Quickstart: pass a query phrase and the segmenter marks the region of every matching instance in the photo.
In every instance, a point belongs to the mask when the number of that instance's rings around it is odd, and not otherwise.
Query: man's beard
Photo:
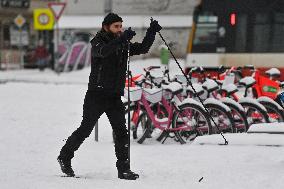
[[[107,32],[109,37],[112,39],[116,39],[116,38],[120,37],[121,33],[121,32],[116,33],[108,32]]]
[[[122,33],[123,32],[116,32],[118,33],[114,33],[112,34],[116,37],[120,37]]]

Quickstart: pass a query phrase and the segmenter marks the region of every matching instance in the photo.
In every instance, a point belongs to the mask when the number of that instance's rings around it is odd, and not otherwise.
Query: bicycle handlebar
[[[154,69],[160,69],[160,66],[150,66],[146,68],[143,69],[145,70],[143,71],[148,72]]]

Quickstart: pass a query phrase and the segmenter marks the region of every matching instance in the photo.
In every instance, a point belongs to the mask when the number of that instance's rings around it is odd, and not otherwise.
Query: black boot
[[[57,159],[60,165],[62,172],[64,173],[69,177],[74,177],[75,175],[71,165],[71,158],[70,160],[66,160],[59,157]]]
[[[130,170],[123,171],[119,171],[118,174],[118,178],[122,179],[131,180],[135,180],[139,178],[139,175],[133,172],[129,169]]]

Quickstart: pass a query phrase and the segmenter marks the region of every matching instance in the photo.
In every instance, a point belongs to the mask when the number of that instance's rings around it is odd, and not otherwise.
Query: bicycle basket
[[[144,90],[143,88],[145,98],[150,102],[152,103],[156,103],[161,101],[162,99],[163,90],[159,88],[147,89],[146,87]]]
[[[164,89],[162,93],[164,98],[168,100],[172,98],[172,93],[169,91],[165,90]]]
[[[130,101],[137,101],[141,99],[142,93],[142,88],[140,87],[130,87],[129,89],[130,97]],[[128,96],[128,89],[127,87],[123,90],[125,91],[124,94],[124,95],[127,100]]]
[[[152,79],[154,83],[159,84],[162,82],[163,78],[164,77],[156,77]]]

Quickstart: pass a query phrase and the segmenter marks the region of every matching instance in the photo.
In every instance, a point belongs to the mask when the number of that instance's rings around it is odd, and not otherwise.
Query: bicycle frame
[[[193,130],[192,127],[188,126],[184,126],[176,128],[172,128],[170,127],[172,123],[173,115],[173,114],[175,110],[178,111],[178,107],[174,104],[177,102],[180,103],[180,102],[177,96],[174,96],[170,103],[163,97],[161,102],[164,107],[165,107],[167,112],[168,112],[168,120],[166,121],[160,121],[155,118],[155,115],[152,109],[151,108],[150,104],[142,93],[141,102],[145,108],[147,113],[153,124],[155,128],[157,128],[163,131],[166,130],[170,132],[177,131],[188,131]],[[163,126],[166,125],[166,127]],[[189,114],[188,116],[190,116]]]

